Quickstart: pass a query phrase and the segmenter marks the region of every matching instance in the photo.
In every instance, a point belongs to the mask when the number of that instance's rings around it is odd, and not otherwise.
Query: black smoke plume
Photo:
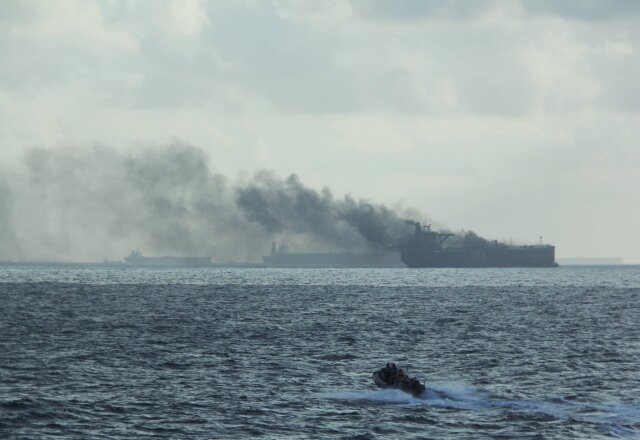
[[[288,233],[297,233],[308,234],[334,247],[349,247],[366,245],[373,249],[390,249],[397,241],[404,226],[404,221],[391,210],[382,205],[375,205],[365,201],[357,201],[348,195],[337,201],[327,187],[318,192],[302,184],[295,174],[282,181],[270,173],[259,173],[247,186],[237,188],[237,202],[249,221],[258,222],[271,234]]]

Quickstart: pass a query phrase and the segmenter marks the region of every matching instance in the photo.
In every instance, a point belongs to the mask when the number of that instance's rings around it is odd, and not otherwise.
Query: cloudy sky
[[[0,216],[0,226],[16,231],[26,223],[20,215],[46,217],[48,213],[18,208],[27,196],[13,180],[26,167],[37,174],[36,159],[72,149],[89,163],[97,146],[124,156],[180,144],[198,149],[211,172],[236,182],[266,168],[283,178],[295,172],[306,186],[320,190],[327,185],[336,196],[349,194],[391,207],[415,208],[438,223],[457,229],[470,229],[491,238],[536,242],[540,236],[557,246],[557,257],[615,256],[640,264],[640,55],[640,2],[635,0],[586,0],[456,1],[452,0],[252,1],[28,1],[0,1],[0,147],[5,201],[18,209]],[[121,250],[96,251],[90,256],[121,257]],[[5,233],[4,240],[16,240],[17,232]],[[21,256],[50,257],[46,254],[23,252]]]

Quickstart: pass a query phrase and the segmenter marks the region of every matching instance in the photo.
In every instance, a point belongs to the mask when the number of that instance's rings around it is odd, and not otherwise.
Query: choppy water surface
[[[89,267],[0,267],[0,437],[5,438],[451,438],[640,438],[640,267],[601,268],[428,270],[286,270],[230,269],[154,270]],[[419,399],[397,391],[376,389],[370,378],[371,372],[391,360],[409,366],[412,374],[425,378],[430,389]]]

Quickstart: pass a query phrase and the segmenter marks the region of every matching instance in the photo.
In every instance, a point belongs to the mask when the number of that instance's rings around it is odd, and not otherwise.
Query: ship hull
[[[273,254],[269,256],[264,256],[263,259],[265,267],[290,268],[382,268],[405,267],[402,262],[398,253],[375,253],[293,253]]]
[[[555,260],[555,248],[551,246],[522,246],[487,249],[477,249],[455,248],[435,250],[413,249],[406,249],[401,252],[401,260],[409,267],[414,268],[434,267],[447,268],[470,268],[493,267],[557,267]]]
[[[139,257],[129,257],[125,258],[126,265],[140,267],[208,267],[212,266],[211,259],[210,257],[174,257],[170,256],[166,257],[147,257],[141,256]]]

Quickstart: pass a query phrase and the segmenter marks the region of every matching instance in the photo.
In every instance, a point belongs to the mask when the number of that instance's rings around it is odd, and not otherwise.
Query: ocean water
[[[640,267],[562,267],[554,269],[317,269],[146,269],[60,266],[40,267],[0,266],[0,438],[15,439],[213,438],[444,439],[565,439],[640,438]],[[390,361],[396,361],[427,382],[427,391],[417,399],[399,391],[376,389],[370,373]]]

